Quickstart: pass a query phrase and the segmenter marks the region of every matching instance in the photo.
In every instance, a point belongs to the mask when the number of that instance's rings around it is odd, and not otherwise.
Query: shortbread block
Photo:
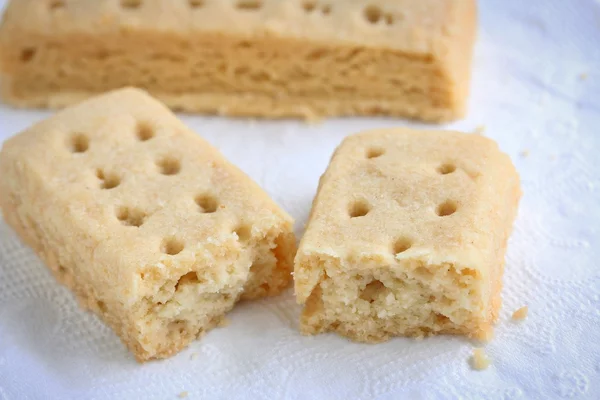
[[[414,131],[407,129],[383,129],[350,136],[337,149],[326,172],[321,179],[308,224],[296,257],[294,276],[297,300],[305,305],[301,319],[301,330],[307,334],[333,331],[360,342],[380,342],[397,335],[417,337],[440,333],[455,333],[480,338],[487,338],[499,311],[505,249],[520,197],[519,177],[508,156],[501,152],[495,142],[482,136],[440,131]]]
[[[464,115],[468,93],[473,46],[476,33],[476,0],[121,0],[11,0],[7,8],[0,30],[0,69],[2,73],[2,95],[6,102],[19,106],[61,107],[107,90],[128,86],[142,87],[172,108],[193,112],[274,118],[285,117],[317,118],[346,115],[393,115],[435,121],[453,120]]]
[[[0,203],[5,219],[45,262],[57,279],[71,289],[84,307],[92,310],[111,326],[140,361],[171,356],[218,323],[238,300],[279,294],[290,283],[295,245],[291,219],[247,176],[231,164],[214,148],[180,122],[169,110],[139,89],[123,89],[103,95],[67,109],[21,133],[5,143],[0,154]]]

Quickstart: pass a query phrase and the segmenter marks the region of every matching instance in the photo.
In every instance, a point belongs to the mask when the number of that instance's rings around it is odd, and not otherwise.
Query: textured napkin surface
[[[230,313],[230,325],[213,331],[179,355],[164,361],[138,365],[112,332],[94,316],[80,310],[67,290],[57,284],[29,248],[22,246],[14,233],[0,219],[0,399],[176,399],[180,393],[191,399],[530,399],[600,399],[600,146],[600,0],[486,0],[480,2],[480,33],[476,53],[469,118],[448,127],[471,131],[480,125],[513,159],[522,177],[524,195],[508,252],[503,295],[504,304],[494,340],[485,347],[493,363],[486,371],[473,371],[467,362],[475,344],[458,337],[440,337],[417,341],[401,338],[379,345],[354,344],[333,335],[302,337],[297,330],[299,310],[290,292],[278,298],[243,304]],[[410,124],[403,120],[367,119],[330,120],[314,127],[295,122],[257,122],[185,116],[185,122],[222,150],[227,157],[247,172],[297,219],[297,233],[301,235],[319,179],[335,146],[348,134],[369,128]],[[14,110],[0,105],[0,137],[1,141],[50,114],[46,112]],[[530,306],[527,320],[513,323],[509,315],[522,305]]]

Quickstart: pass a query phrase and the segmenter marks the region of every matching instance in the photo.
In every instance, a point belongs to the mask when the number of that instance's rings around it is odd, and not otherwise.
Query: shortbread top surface
[[[376,0],[137,0],[18,0],[10,3],[3,21],[4,37],[9,37],[20,32],[43,35],[56,35],[85,33],[92,34],[140,32],[147,33],[159,32],[186,37],[194,33],[224,33],[250,37],[273,36],[289,38],[309,39],[326,44],[346,43],[394,49],[413,54],[445,53],[451,48],[454,40],[460,40],[465,19],[471,18],[475,10],[475,0],[398,0],[394,1]]]
[[[217,150],[188,128],[160,103],[138,89],[123,89],[100,96],[64,110],[5,142],[2,151],[2,162],[34,180],[15,183],[36,188],[36,204],[44,204],[41,212],[56,220],[55,225],[72,232],[73,244],[86,249],[81,254],[91,251],[91,258],[82,262],[98,262],[106,271],[96,271],[98,281],[119,282],[140,296],[146,291],[130,280],[143,274],[177,277],[194,263],[218,270],[231,263],[250,236],[259,241],[272,228],[290,224],[292,220],[246,175],[227,161]]]
[[[452,263],[473,269],[483,268],[493,259],[506,229],[506,210],[515,208],[519,193],[519,178],[508,156],[501,152],[495,142],[480,135],[441,131],[417,131],[406,129],[383,129],[360,134],[347,138],[336,151],[327,172],[323,175],[307,229],[300,246],[299,257],[318,255],[340,260],[340,265],[352,263],[354,268],[370,268],[374,265],[394,265],[396,261],[418,259],[430,264]]]

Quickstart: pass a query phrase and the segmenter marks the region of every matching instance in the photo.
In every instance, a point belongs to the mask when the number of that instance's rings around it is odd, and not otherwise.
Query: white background
[[[472,371],[467,361],[475,344],[459,337],[437,337],[418,342],[402,337],[380,345],[357,345],[334,335],[303,337],[297,332],[299,310],[290,291],[277,298],[239,305],[230,315],[230,326],[216,329],[172,359],[138,365],[114,334],[95,317],[80,310],[67,290],[57,284],[30,250],[21,245],[14,233],[0,220],[0,399],[176,399],[179,392],[188,391],[188,398],[247,399],[600,399],[600,0],[482,0],[480,6],[480,33],[476,51],[469,118],[449,126],[470,132],[480,125],[511,156],[521,175],[524,193],[515,230],[509,244],[503,294],[504,304],[494,340],[485,347],[493,361],[489,369],[481,372]],[[335,146],[348,134],[374,127],[409,125],[407,121],[387,119],[358,119],[330,120],[314,127],[295,122],[257,122],[216,118],[181,116],[187,124],[222,150],[230,159],[248,173],[297,219],[297,234],[301,234],[318,181]],[[0,106],[0,139],[7,138],[50,114]],[[523,305],[529,305],[529,317],[519,324],[510,320],[511,312]]]

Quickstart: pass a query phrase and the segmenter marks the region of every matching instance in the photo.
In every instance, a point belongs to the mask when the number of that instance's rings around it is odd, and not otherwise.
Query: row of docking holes
[[[371,211],[372,207],[366,200],[362,199],[351,202],[348,208],[348,214],[351,219],[356,218],[364,217]],[[447,200],[436,207],[436,214],[440,217],[445,217],[454,214],[457,210],[457,203],[451,200]],[[408,238],[404,237],[397,240],[393,245],[393,253],[398,254],[408,250],[412,245],[412,241]],[[365,157],[368,159],[374,159],[382,156],[385,154],[385,150],[380,147],[373,147],[366,150]],[[456,165],[449,163],[443,163],[437,167],[436,172],[442,175],[447,175],[456,171]]]
[[[116,207],[115,216],[124,226],[140,228],[150,215],[138,208],[124,206]],[[206,193],[202,193],[193,198],[198,208],[199,212],[209,214],[218,211],[219,207],[219,203],[216,197],[211,194]],[[182,168],[179,160],[173,157],[162,157],[156,162],[158,169],[161,174],[169,176],[178,174]],[[104,190],[109,190],[118,187],[121,182],[121,177],[113,173],[107,173],[102,169],[96,169],[96,177],[101,181],[100,188]],[[78,154],[87,152],[90,147],[90,142],[88,137],[80,132],[71,136],[69,144],[69,148],[72,153]],[[163,240],[161,247],[162,252],[169,255],[175,255],[181,252],[185,246],[182,240],[175,237],[170,237]],[[152,139],[155,135],[154,131],[148,124],[142,123],[138,123],[136,131],[136,135],[138,140],[143,142]],[[239,241],[244,242],[249,241],[251,234],[251,227],[246,224],[241,224],[232,231],[237,234]]]
[[[369,5],[363,9],[363,15],[366,21],[371,24],[378,24],[393,25],[395,21],[403,19],[402,14],[386,12],[379,7],[374,5]],[[332,9],[330,5],[326,4],[320,4],[315,1],[304,1],[302,4],[304,11],[308,14],[315,12],[319,12],[324,15],[329,15]],[[259,10],[262,6],[262,1],[258,0],[241,0],[236,3],[236,7],[241,10]],[[20,58],[21,62],[26,63],[31,61],[36,53],[35,47],[27,47],[21,50]],[[121,7],[128,10],[134,10],[140,8],[143,4],[143,0],[121,0]],[[66,0],[51,0],[49,6],[51,10],[59,10],[66,7]],[[206,0],[188,0],[189,8],[196,9],[200,8],[205,4]]]
[[[363,13],[365,20],[372,24],[384,23],[392,26],[397,19],[401,19],[401,15],[386,12],[376,5],[369,5],[364,8]],[[331,4],[321,3],[315,0],[307,0],[302,2],[302,8],[308,14],[315,12],[319,12],[324,15],[329,15],[332,10]],[[236,8],[243,11],[256,11],[261,9],[263,5],[263,0],[238,0],[235,4]],[[126,10],[136,10],[143,6],[144,0],[120,0],[121,7]],[[210,0],[187,0],[188,6],[192,9],[200,9]],[[49,6],[51,10],[58,10],[66,7],[66,0],[51,0]]]

